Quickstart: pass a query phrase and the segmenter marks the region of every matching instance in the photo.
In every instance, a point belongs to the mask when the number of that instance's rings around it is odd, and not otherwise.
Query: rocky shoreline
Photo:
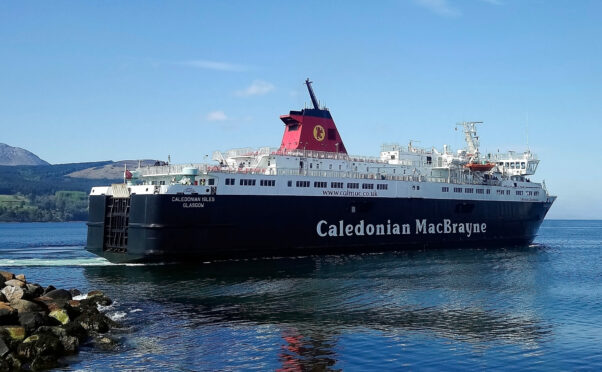
[[[107,331],[119,325],[98,310],[99,306],[109,306],[113,301],[100,291],[93,291],[83,294],[77,289],[57,289],[53,286],[43,287],[38,284],[28,282],[23,274],[16,275],[6,271],[0,271],[0,371],[43,370],[59,366],[60,357],[77,353],[81,344],[91,343],[104,349],[113,349],[116,343],[114,339],[108,337]]]

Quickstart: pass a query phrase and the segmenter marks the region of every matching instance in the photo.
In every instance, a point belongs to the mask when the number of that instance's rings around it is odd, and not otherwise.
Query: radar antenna
[[[308,77],[305,82],[305,83],[307,86],[313,105],[316,110],[319,110],[319,104],[316,98],[312,88],[311,86],[312,82],[311,82]]]

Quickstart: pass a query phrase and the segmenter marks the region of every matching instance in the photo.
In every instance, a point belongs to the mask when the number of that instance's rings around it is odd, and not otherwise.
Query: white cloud
[[[263,81],[259,80],[255,80],[250,86],[244,89],[235,92],[236,95],[245,97],[250,96],[264,95],[271,91],[275,88],[273,84]]]
[[[447,0],[414,0],[418,5],[422,6],[435,13],[442,16],[447,17],[456,17],[461,15],[461,12],[457,9],[451,6]]]
[[[178,63],[182,65],[198,68],[222,71],[244,71],[248,69],[248,67],[242,65],[225,62],[212,61],[206,60],[192,60],[188,61],[180,62]]]
[[[228,120],[228,118],[226,114],[222,111],[218,110],[219,111],[214,111],[207,114],[206,119],[206,120],[211,121],[224,121]]]

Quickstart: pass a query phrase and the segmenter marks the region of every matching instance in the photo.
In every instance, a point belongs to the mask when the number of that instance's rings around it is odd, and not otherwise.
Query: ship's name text
[[[430,222],[426,219],[416,219],[413,232],[411,224],[404,224],[392,223],[388,219],[386,223],[376,224],[366,223],[363,219],[356,224],[346,224],[344,220],[339,220],[338,223],[330,224],[324,220],[319,221],[316,226],[316,232],[321,237],[363,236],[380,235],[396,235],[423,234],[464,234],[468,237],[474,234],[486,233],[487,226],[486,223],[476,223],[466,222],[456,223],[449,219],[444,219],[440,222]]]
[[[171,200],[172,202],[181,203],[183,208],[204,208],[205,203],[210,203],[215,201],[215,197],[195,196],[181,196],[183,197],[177,196],[179,197],[172,197]]]

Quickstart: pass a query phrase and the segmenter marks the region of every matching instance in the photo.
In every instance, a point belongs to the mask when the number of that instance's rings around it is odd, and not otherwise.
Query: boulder
[[[48,313],[49,312],[60,309],[64,309],[68,305],[68,301],[67,300],[59,299],[53,299],[49,297],[45,296],[41,296],[43,297],[38,297],[33,299],[34,302],[47,309]]]
[[[71,293],[72,297],[78,296],[82,294],[78,289],[74,288],[73,288],[68,291]]]
[[[10,341],[8,342],[20,341],[24,339],[26,335],[26,331],[24,327],[20,326],[0,326],[0,335],[3,335],[5,337],[5,341]]]
[[[22,366],[21,361],[17,358],[15,354],[11,352],[7,354],[4,358],[4,362],[10,366],[9,370],[12,371],[18,371],[22,370]]]
[[[6,325],[15,324],[17,320],[17,311],[8,304],[3,302],[0,302],[0,325]]]
[[[26,283],[26,278],[24,274],[17,274],[19,275],[15,275],[15,279],[19,280],[25,283]]]
[[[13,302],[13,301],[22,299],[24,295],[25,294],[23,289],[19,287],[11,286],[5,286],[1,291],[3,295],[9,302]]]
[[[36,303],[28,300],[18,299],[20,300],[11,301],[10,306],[15,309],[19,311],[19,313],[24,312],[37,312],[46,311],[43,307]]]
[[[60,338],[61,343],[63,347],[65,355],[66,354],[74,354],[78,352],[79,347],[80,343],[78,338],[73,336],[69,336],[67,335],[65,336]]]
[[[82,302],[86,301],[90,303],[92,303],[96,305],[107,306],[111,305],[114,302],[102,292],[100,291],[92,291],[87,294],[87,298],[84,300],[82,300]]]
[[[23,281],[15,279],[13,279],[5,281],[5,286],[11,286],[13,287],[24,288],[26,285]]]
[[[5,341],[1,338],[0,339],[0,358],[4,358],[10,351],[9,347],[8,346]]]
[[[100,333],[106,333],[109,329],[109,325],[112,321],[102,314],[99,313],[93,314],[84,313],[74,320],[78,323],[87,331],[94,331]]]
[[[44,293],[44,296],[47,297],[51,298],[55,300],[63,300],[67,301],[72,300],[72,296],[70,292],[66,290],[62,289],[56,289]]]
[[[87,340],[88,338],[88,334],[86,330],[82,326],[79,322],[73,321],[62,327],[67,333],[70,336],[76,337],[79,341],[79,342],[83,342]]]
[[[106,336],[102,336],[98,335],[94,340],[94,345],[99,348],[106,351],[113,350],[117,347],[117,342],[111,338],[110,338]]]
[[[42,356],[53,356],[55,360],[62,354],[63,350],[61,342],[57,337],[50,333],[43,333],[41,334],[37,334],[27,337],[17,348],[17,354],[20,358],[30,360]]]
[[[20,325],[24,327],[28,333],[32,333],[39,327],[44,325],[48,323],[47,317],[45,313],[41,312],[21,312],[18,316],[18,320]]]
[[[76,353],[78,351],[79,343],[80,343],[78,338],[68,334],[67,330],[59,326],[43,326],[39,327],[36,333],[50,333],[59,339],[63,347],[65,353],[70,354]]]
[[[32,284],[26,284],[27,292],[29,292],[31,297],[29,298],[34,298],[38,297],[42,295],[44,291],[43,287],[38,284],[34,284],[36,283]]]
[[[83,312],[82,310],[80,301],[74,300],[70,300],[64,307],[68,314],[71,319],[73,319],[79,316]]]
[[[9,363],[3,358],[0,357],[0,372],[7,372],[11,371],[11,367]]]
[[[49,286],[45,288],[43,294],[45,295],[47,293],[56,289],[54,286],[50,285]]]
[[[49,314],[50,317],[54,318],[64,325],[70,322],[70,319],[66,310],[64,309],[58,309],[51,311]]]
[[[8,301],[2,292],[0,290],[0,302],[8,302]]]
[[[7,281],[15,278],[14,274],[6,271],[0,271],[0,280],[1,282],[3,278],[5,282],[6,281]]]

